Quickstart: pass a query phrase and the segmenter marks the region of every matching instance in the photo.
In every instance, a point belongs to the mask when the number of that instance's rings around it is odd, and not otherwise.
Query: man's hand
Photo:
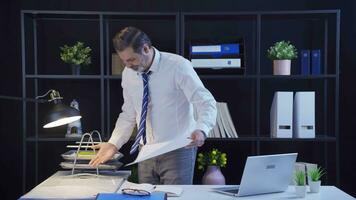
[[[89,163],[89,165],[93,167],[97,167],[98,165],[102,164],[111,159],[118,150],[116,146],[110,143],[100,143],[100,144],[92,146],[93,149],[99,149],[98,153],[96,155]]]
[[[192,142],[188,145],[187,144],[186,148],[198,147],[201,147],[203,145],[206,138],[204,133],[200,130],[195,130],[191,135]]]

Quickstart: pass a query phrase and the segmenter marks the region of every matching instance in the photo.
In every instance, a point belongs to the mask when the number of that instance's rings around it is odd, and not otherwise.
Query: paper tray
[[[74,160],[76,155],[77,150],[70,150],[66,152],[61,155],[64,158],[62,159],[69,160]],[[96,155],[78,155],[77,160],[90,160]],[[119,152],[115,154],[111,160],[118,160],[122,158],[123,156],[123,154]]]
[[[120,168],[123,164],[120,162],[113,162],[110,164],[100,164],[98,167],[99,170],[116,170]],[[75,169],[90,170],[96,170],[96,168],[95,167],[91,167],[89,164],[85,164],[77,163],[75,166]],[[74,164],[71,162],[61,162],[60,165],[63,169],[72,169],[74,166]]]

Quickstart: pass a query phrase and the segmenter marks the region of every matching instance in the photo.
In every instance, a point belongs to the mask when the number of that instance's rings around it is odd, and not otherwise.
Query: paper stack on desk
[[[77,150],[70,150],[62,154],[62,156],[65,161],[60,163],[60,166],[64,169],[73,169],[74,165],[74,161],[76,157],[75,171],[76,170],[96,170],[97,168],[89,166],[89,163],[91,159],[95,156],[96,152],[95,152],[91,149],[89,149],[84,150],[80,150],[77,155]],[[103,170],[118,170],[123,164],[119,161],[123,156],[124,155],[118,152],[114,155],[112,159],[103,164],[98,165],[98,169]],[[71,147],[71,145],[68,146]]]

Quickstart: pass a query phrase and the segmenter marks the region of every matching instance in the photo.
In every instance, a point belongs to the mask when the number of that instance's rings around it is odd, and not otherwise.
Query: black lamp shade
[[[63,125],[68,124],[75,121],[80,119],[81,118],[80,113],[78,110],[71,107],[65,105],[59,102],[59,103],[54,104],[52,109],[48,112],[48,114],[45,118],[44,124],[43,128],[50,128],[59,126]]]

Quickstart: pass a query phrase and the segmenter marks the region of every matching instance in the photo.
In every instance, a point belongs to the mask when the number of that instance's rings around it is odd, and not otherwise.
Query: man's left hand
[[[191,135],[192,142],[188,145],[187,144],[186,148],[198,147],[201,147],[203,145],[206,138],[204,133],[200,130],[195,130]]]

